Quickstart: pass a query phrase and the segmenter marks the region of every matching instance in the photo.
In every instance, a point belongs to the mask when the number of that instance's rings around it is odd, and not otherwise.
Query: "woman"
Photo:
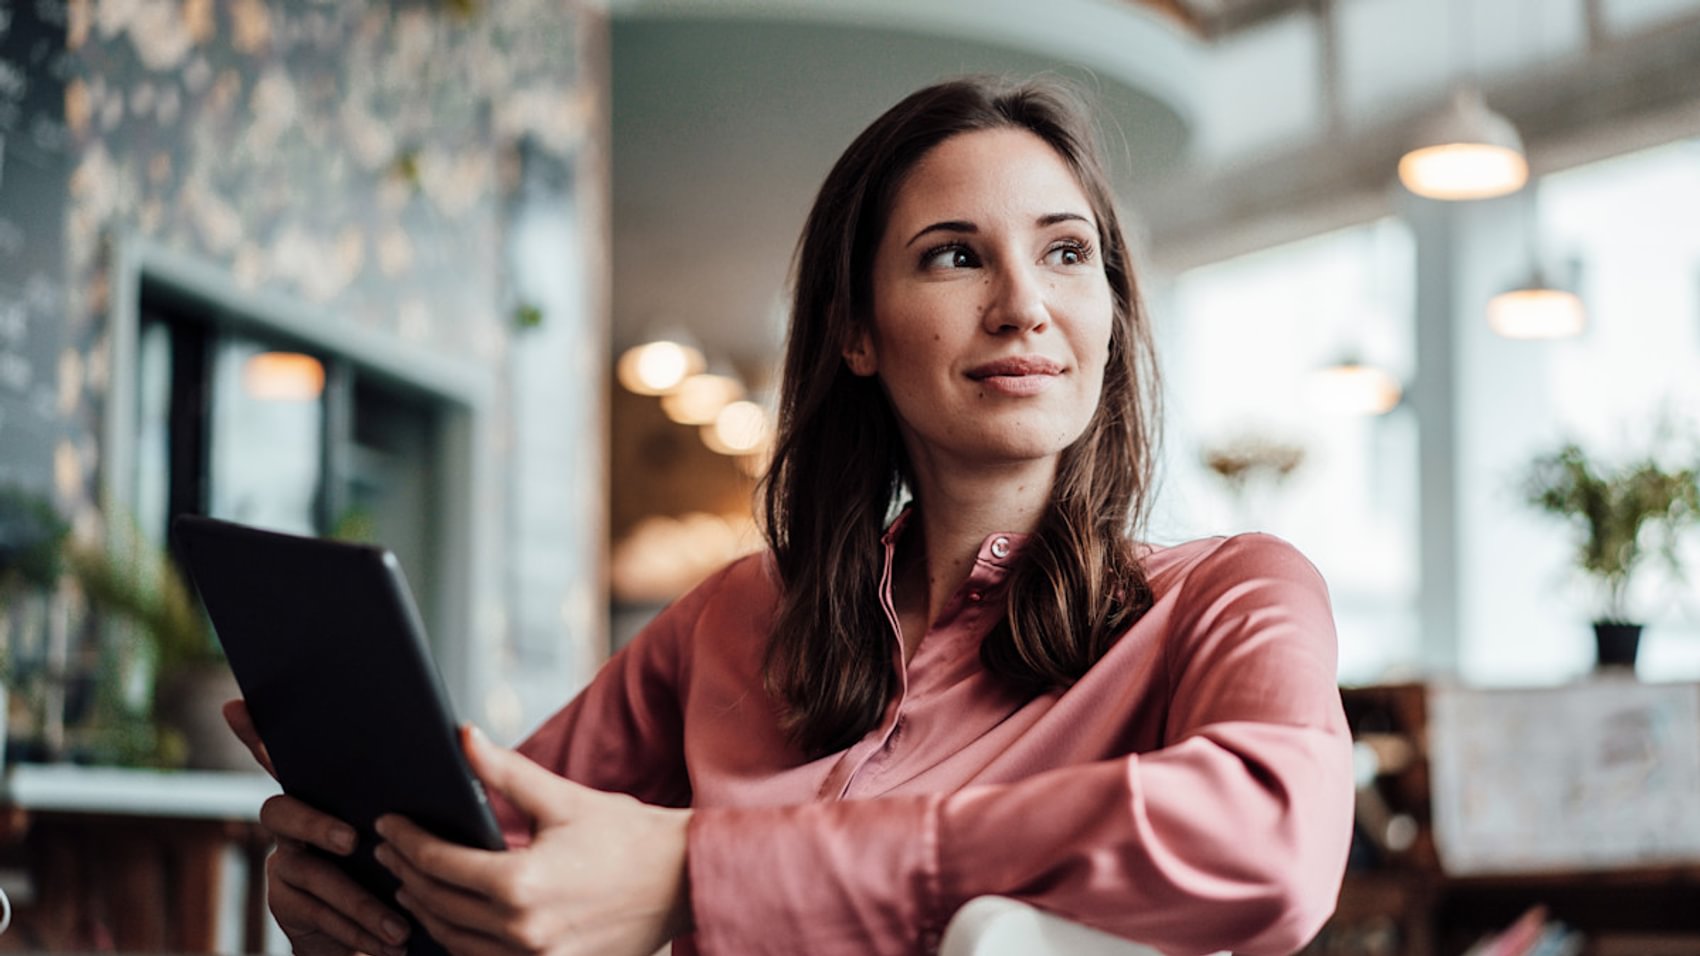
[[[1109,191],[1080,116],[1054,89],[965,80],[918,91],[864,130],[826,178],[800,244],[776,458],[765,488],[769,553],[734,562],[667,610],[515,754],[470,736],[469,759],[503,806],[513,851],[499,855],[448,845],[398,817],[380,820],[381,859],[403,882],[396,901],[459,956],[528,951],[644,954],[677,935],[675,952],[852,954],[930,952],[955,909],[976,895],[1007,895],[1171,952],[1285,952],[1301,947],[1333,908],[1350,830],[1349,745],[1335,685],[1333,628],[1323,581],[1289,545],[1257,534],[1153,549],[1131,538],[1151,491],[1155,383],[1148,328]],[[273,910],[300,952],[396,951],[406,927],[302,846],[347,853],[352,830],[284,796],[261,815],[282,842],[269,871]],[[232,723],[261,752],[238,704]],[[887,524],[904,489],[913,505]]]

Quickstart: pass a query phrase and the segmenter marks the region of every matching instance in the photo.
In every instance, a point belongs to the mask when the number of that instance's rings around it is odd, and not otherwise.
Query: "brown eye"
[[[1090,262],[1090,248],[1075,242],[1066,242],[1053,247],[1047,252],[1046,260],[1047,264],[1066,266],[1079,266]]]
[[[979,266],[979,261],[970,249],[959,244],[953,244],[935,248],[925,253],[922,258],[922,268],[954,269],[971,268]]]

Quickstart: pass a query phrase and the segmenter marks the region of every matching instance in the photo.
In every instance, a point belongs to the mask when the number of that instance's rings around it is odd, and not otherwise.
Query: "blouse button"
[[[1008,555],[1010,548],[1009,538],[1000,536],[994,539],[990,546],[991,553],[996,558],[1002,559]]]

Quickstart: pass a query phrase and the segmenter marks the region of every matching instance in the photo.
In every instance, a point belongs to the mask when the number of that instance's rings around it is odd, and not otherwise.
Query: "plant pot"
[[[228,667],[220,662],[173,666],[160,673],[155,685],[155,718],[161,727],[180,734],[186,747],[186,764],[189,769],[258,771],[259,767],[247,749],[229,728],[222,716],[222,705],[229,700],[242,695]]]
[[[1597,655],[1597,669],[1622,668],[1634,670],[1643,625],[1619,622],[1595,621],[1593,625],[1596,639]]]

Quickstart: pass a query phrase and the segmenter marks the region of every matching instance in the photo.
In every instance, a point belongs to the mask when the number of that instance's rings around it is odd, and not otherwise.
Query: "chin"
[[[996,434],[985,436],[985,440],[969,456],[991,464],[1014,463],[1056,457],[1078,436],[1064,433],[1057,429],[1035,429],[1013,426],[1009,430]]]
[[[1025,415],[1010,409],[1002,413],[954,408],[949,413],[936,417],[928,424],[943,424],[944,419],[974,423],[971,431],[945,428],[909,431],[905,440],[926,449],[930,448],[960,462],[970,462],[988,467],[999,467],[1056,457],[1082,435],[1091,422],[1089,416],[1076,420],[1076,415],[1034,414],[1035,409],[1027,409]]]

